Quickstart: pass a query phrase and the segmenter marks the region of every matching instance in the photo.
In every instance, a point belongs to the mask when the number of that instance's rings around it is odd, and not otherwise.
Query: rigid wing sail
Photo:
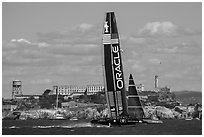
[[[109,110],[110,114],[113,119],[117,119],[121,116],[125,116],[128,114],[127,109],[127,104],[125,88],[125,84],[124,79],[122,62],[120,49],[120,45],[118,31],[116,24],[116,19],[114,13],[115,12],[107,12],[105,17],[103,33],[103,37],[102,42],[104,55],[103,58],[103,62],[105,78],[105,85],[106,97]]]

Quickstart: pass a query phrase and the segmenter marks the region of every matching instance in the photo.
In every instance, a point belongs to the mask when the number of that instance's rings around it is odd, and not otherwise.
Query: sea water
[[[94,124],[92,123],[88,120],[78,120],[74,121],[66,120],[50,120],[45,119],[41,120],[3,120],[2,123],[2,134],[5,135],[201,135],[202,133],[202,120],[193,120],[189,121],[183,120],[163,120],[163,124],[154,124],[138,123],[134,125],[128,126],[110,126],[98,124]]]

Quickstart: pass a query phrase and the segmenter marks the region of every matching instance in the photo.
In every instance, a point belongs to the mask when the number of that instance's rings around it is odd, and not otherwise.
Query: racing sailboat
[[[127,91],[126,91],[124,78],[122,61],[121,54],[120,44],[117,26],[116,24],[116,20],[114,12],[107,12],[105,18],[105,20],[103,28],[102,49],[103,53],[103,61],[104,79],[105,87],[106,99],[110,116],[109,118],[104,119],[100,119],[96,122],[101,123],[123,124],[135,123],[140,122],[143,120],[144,116],[143,108],[142,107],[140,101],[134,82],[132,75],[130,75],[129,82],[128,91],[128,95],[126,95]]]

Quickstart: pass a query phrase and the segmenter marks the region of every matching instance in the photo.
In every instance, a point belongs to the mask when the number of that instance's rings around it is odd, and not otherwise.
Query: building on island
[[[104,86],[99,84],[97,85],[93,85],[95,84],[91,85],[87,85],[86,87],[87,91],[87,95],[90,95],[95,94],[99,92],[103,92],[104,90]]]
[[[144,89],[144,85],[142,84],[135,84],[135,85],[137,92],[141,92],[146,91]],[[128,85],[126,88],[126,91],[128,91]]]
[[[159,84],[159,80],[158,75],[155,75],[154,82],[154,90],[152,91],[159,92],[171,92],[171,89],[170,88],[166,86],[164,87],[160,87]]]
[[[139,92],[143,92],[144,90],[144,85],[143,84],[140,84],[136,85],[136,90]]]
[[[158,92],[171,92],[171,89],[169,87],[165,86],[166,87],[158,87],[153,90],[153,91]]]
[[[86,91],[87,96],[88,95],[90,95],[95,94],[104,90],[104,86],[100,84],[95,84],[91,85],[82,86],[70,85],[57,85],[53,86],[53,91],[49,94],[51,95],[55,95],[55,94],[67,96],[71,97],[75,96],[84,95]]]
[[[80,88],[80,86],[70,85],[57,85],[53,86],[53,91],[49,94],[52,94],[53,95],[58,93],[58,95],[72,95],[74,93],[84,93],[84,92],[86,88],[85,86],[81,86]]]

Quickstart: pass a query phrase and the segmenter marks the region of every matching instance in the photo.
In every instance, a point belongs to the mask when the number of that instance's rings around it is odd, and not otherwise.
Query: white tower
[[[155,88],[158,88],[158,75],[155,75]]]

